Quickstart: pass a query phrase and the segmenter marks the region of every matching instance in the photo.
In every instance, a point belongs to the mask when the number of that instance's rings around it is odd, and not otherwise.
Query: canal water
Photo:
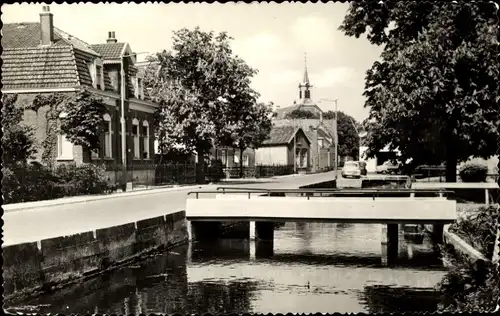
[[[435,311],[441,295],[433,289],[446,273],[429,239],[411,241],[400,236],[400,257],[397,263],[389,267],[381,266],[381,225],[374,224],[296,223],[287,223],[275,230],[275,243],[251,242],[247,240],[223,239],[211,242],[199,242],[179,247],[167,253],[156,256],[96,278],[5,308],[10,311],[48,313],[114,313],[118,314],[181,313],[221,313],[238,312],[262,313],[363,312],[371,313],[380,312]]]

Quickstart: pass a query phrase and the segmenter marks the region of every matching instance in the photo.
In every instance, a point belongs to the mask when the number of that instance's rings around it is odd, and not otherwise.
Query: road
[[[156,193],[128,195],[124,193],[112,198],[69,204],[45,206],[30,209],[7,212],[3,214],[4,226],[4,246],[75,234],[87,231],[114,226],[163,215],[186,209],[187,192],[195,190],[192,188],[168,191],[160,190]],[[289,176],[271,180],[267,183],[263,182],[247,184],[231,184],[230,186],[265,188],[297,188],[304,185],[331,180],[335,177],[333,172],[308,175]],[[205,185],[202,190],[215,190],[218,185]]]

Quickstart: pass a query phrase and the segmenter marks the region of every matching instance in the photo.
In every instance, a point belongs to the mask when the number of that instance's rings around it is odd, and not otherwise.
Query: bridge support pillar
[[[432,227],[432,237],[434,244],[443,243],[444,235],[444,224],[433,224]]]
[[[394,262],[398,258],[399,246],[399,224],[388,224],[386,225],[382,225],[381,247],[382,253],[382,265],[386,266]]]
[[[188,233],[188,241],[208,240],[215,239],[221,236],[222,228],[221,222],[202,222],[188,221],[187,225]]]
[[[249,226],[249,237],[250,241],[254,241],[256,236],[256,222],[254,221],[250,221]]]

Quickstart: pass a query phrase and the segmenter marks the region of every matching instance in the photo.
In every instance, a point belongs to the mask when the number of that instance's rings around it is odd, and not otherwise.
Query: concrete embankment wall
[[[480,261],[485,262],[490,262],[490,260],[483,255],[483,254],[457,235],[449,231],[449,225],[444,225],[443,236],[443,240],[446,245],[451,246],[454,251],[462,256],[465,256],[469,261],[474,262]],[[428,232],[432,233],[433,229],[432,225],[423,225]]]
[[[42,240],[38,242],[27,243],[8,246],[3,248],[3,256],[4,298],[8,300],[26,294],[33,293],[90,276],[135,259],[139,258],[143,255],[156,249],[166,249],[187,242],[188,238],[185,216],[185,210],[171,214],[112,227],[85,232],[73,235]]]

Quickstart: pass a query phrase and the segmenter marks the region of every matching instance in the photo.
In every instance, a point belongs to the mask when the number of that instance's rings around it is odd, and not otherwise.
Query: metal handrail
[[[249,191],[268,191],[269,189],[258,188],[254,188],[236,187],[217,187],[216,190],[218,191],[222,189],[223,193],[226,189],[234,190]]]
[[[352,193],[354,192],[359,193],[374,192],[385,193],[404,192],[415,193],[413,192],[424,193],[438,193],[447,191],[451,193],[454,190],[448,190],[443,188],[427,189],[394,188],[372,188],[368,189],[346,188],[341,189],[337,188],[333,188],[329,189],[325,188],[313,188],[291,189],[284,189],[262,188],[250,188],[228,187],[218,187],[215,193],[220,193],[220,188],[224,191],[228,190],[236,192],[232,193],[240,193],[236,191],[244,191],[243,193],[247,193],[246,191],[266,192],[277,193],[324,193],[333,192],[331,193],[346,192]],[[199,191],[202,192],[209,192],[207,191]]]
[[[309,189],[261,189],[253,188],[250,190],[244,190],[239,188],[235,190],[224,189],[223,194],[229,193],[236,194],[246,193],[250,199],[251,193],[263,193],[269,197],[272,193],[285,193],[306,194],[306,196],[309,200],[310,194],[319,193],[321,198],[324,194],[347,195],[358,195],[358,194],[370,196],[370,195],[374,198],[380,194],[403,193],[413,194],[418,193],[431,193],[438,194],[441,198],[445,193],[447,196],[455,194],[454,190],[440,189],[412,189],[408,188],[386,189]],[[187,193],[187,195],[196,194],[197,200],[200,194],[216,194],[221,192],[219,190],[211,191],[191,191]]]

